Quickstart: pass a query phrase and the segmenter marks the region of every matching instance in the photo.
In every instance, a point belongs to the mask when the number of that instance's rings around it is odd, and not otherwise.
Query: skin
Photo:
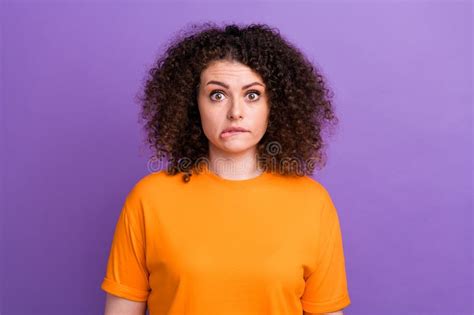
[[[211,170],[218,175],[226,179],[237,180],[248,179],[258,176],[262,171],[257,168],[256,157],[258,143],[265,133],[268,124],[269,110],[268,98],[266,92],[265,85],[260,75],[248,67],[238,62],[218,60],[212,63],[201,73],[198,97],[198,105],[203,131],[209,141],[209,165]],[[222,131],[231,126],[240,126],[250,131],[225,138],[221,136]],[[245,86],[255,82],[258,83],[248,87]]]
[[[342,311],[342,310],[338,311],[329,313],[310,313],[303,311],[303,315],[344,315]]]
[[[209,164],[212,171],[225,179],[240,180],[252,178],[261,174],[261,170],[257,169],[256,158],[256,146],[265,133],[268,125],[269,109],[268,99],[265,89],[265,85],[261,77],[250,68],[238,62],[224,61],[214,61],[201,73],[198,97],[198,104],[203,130],[209,141]],[[137,302],[118,297],[107,293],[105,315],[145,315],[146,302]],[[240,126],[250,131],[226,138],[221,137],[222,130],[231,126]],[[342,310],[338,312],[319,314],[303,312],[303,315],[343,315]],[[255,82],[260,83],[248,87],[244,87]]]
[[[107,293],[106,296],[104,315],[145,315],[147,305],[146,302],[139,302],[133,301],[113,295]]]
[[[118,297],[107,293],[105,311],[104,315],[144,315],[146,310],[146,302],[137,302]],[[340,311],[329,313],[319,313],[321,314],[310,313],[303,311],[303,315],[343,315],[342,309]]]

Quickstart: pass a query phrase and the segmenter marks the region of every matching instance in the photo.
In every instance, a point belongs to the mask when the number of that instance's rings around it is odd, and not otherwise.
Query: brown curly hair
[[[256,71],[263,79],[267,89],[270,110],[267,130],[257,146],[257,163],[266,171],[275,170],[282,175],[295,176],[312,175],[315,168],[321,168],[326,164],[325,143],[323,135],[324,130],[331,131],[338,122],[331,99],[333,95],[321,73],[304,55],[296,46],[285,40],[278,30],[265,24],[252,24],[245,26],[230,24],[220,27],[211,22],[200,24],[191,24],[189,30],[184,29],[175,35],[149,71],[138,99],[141,109],[140,118],[144,123],[144,130],[147,135],[147,142],[155,153],[154,158],[161,160],[165,156],[168,161],[168,174],[174,175],[180,172],[184,173],[184,180],[188,182],[193,172],[200,172],[200,164],[208,158],[209,143],[202,129],[197,101],[197,96],[201,72],[212,62],[218,60],[238,61]]]

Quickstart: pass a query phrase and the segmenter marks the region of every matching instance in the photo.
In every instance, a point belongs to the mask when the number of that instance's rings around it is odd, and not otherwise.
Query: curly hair
[[[182,172],[184,181],[188,182],[193,172],[199,173],[201,163],[207,159],[209,152],[209,143],[202,129],[198,107],[197,98],[201,72],[213,61],[222,60],[237,61],[249,67],[258,73],[264,81],[269,98],[269,122],[266,132],[257,145],[257,164],[267,172],[275,170],[282,175],[293,176],[312,175],[315,168],[321,168],[326,164],[325,141],[323,135],[324,130],[331,130],[338,122],[331,99],[333,95],[320,71],[305,56],[295,45],[288,42],[277,29],[264,24],[252,24],[245,26],[230,24],[220,27],[211,22],[200,24],[192,24],[189,30],[184,29],[174,36],[148,72],[141,95],[138,96],[140,107],[140,119],[143,123],[148,145],[154,152],[154,158],[161,159],[166,156],[168,163],[167,173],[173,175]]]

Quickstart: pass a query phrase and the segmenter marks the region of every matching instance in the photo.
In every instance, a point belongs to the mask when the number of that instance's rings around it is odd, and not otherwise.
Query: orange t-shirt
[[[183,182],[181,174],[175,176],[167,175],[163,170],[145,176],[136,183],[127,196],[116,225],[105,276],[100,287],[108,293],[134,301],[146,301],[150,315],[214,315],[218,314],[261,315],[301,315],[304,310],[311,313],[321,313],[339,310],[351,304],[348,292],[341,230],[336,209],[326,189],[309,176],[289,178],[275,173],[264,173],[257,177],[245,180],[225,179],[209,171],[193,175],[188,183]]]

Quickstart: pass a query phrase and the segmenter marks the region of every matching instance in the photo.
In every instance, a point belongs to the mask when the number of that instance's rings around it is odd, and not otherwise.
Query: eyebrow
[[[205,85],[214,84],[219,85],[224,87],[228,89],[229,89],[229,87],[228,85],[224,83],[219,81],[211,80]],[[251,83],[246,85],[242,87],[242,90],[244,90],[254,85],[259,85],[263,87],[264,87],[264,85],[258,82],[253,82]]]

